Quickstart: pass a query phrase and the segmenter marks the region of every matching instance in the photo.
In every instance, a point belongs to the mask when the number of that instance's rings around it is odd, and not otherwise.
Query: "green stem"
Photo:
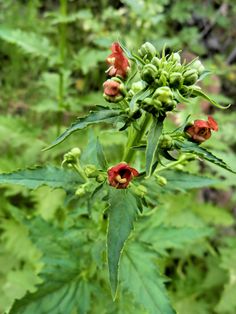
[[[123,160],[127,162],[127,163],[131,162],[134,156],[135,152],[135,150],[131,148],[134,146],[137,146],[140,142],[143,136],[144,135],[151,118],[151,115],[147,113],[145,113],[145,116],[143,116],[141,121],[139,125],[139,131],[133,127],[131,128],[131,132],[130,132],[127,144],[127,146],[124,153]]]
[[[59,42],[60,62],[59,76],[58,93],[58,107],[57,128],[57,135],[61,134],[60,133],[62,117],[62,110],[64,106],[64,73],[63,68],[64,68],[67,49],[66,32],[66,24],[64,23],[60,23],[58,32],[59,38]],[[60,0],[60,14],[64,17],[68,16],[67,15],[67,0]]]
[[[189,156],[183,155],[178,159],[179,160],[170,163],[165,166],[161,166],[155,170],[155,173],[157,173],[164,170],[175,167],[175,166],[184,162],[187,160],[189,160]]]

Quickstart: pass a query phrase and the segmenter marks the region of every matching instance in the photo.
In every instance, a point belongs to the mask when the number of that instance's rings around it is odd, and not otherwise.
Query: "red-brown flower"
[[[138,176],[139,174],[137,170],[131,167],[126,163],[124,162],[122,162],[114,166],[109,169],[108,170],[108,180],[110,185],[118,189],[124,189],[128,187],[129,183],[132,179],[134,176]]]
[[[191,126],[187,126],[185,130],[186,133],[191,137],[192,141],[199,143],[201,143],[210,138],[211,136],[211,130],[218,131],[218,125],[216,121],[210,116],[209,116],[207,121],[201,120],[195,120],[193,125]]]
[[[125,78],[129,69],[129,61],[125,56],[122,49],[119,44],[120,43],[114,43],[112,44],[111,49],[112,53],[108,56],[106,60],[110,67],[107,71],[108,74],[112,77],[116,76],[120,76],[123,78]]]

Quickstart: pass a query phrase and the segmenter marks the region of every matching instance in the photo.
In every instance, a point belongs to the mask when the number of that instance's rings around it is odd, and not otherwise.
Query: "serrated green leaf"
[[[157,252],[171,248],[183,248],[186,244],[190,244],[208,236],[212,235],[212,229],[208,228],[196,228],[184,227],[180,228],[172,227],[158,226],[153,228],[145,228],[145,230],[141,230],[139,238],[142,241],[146,243],[150,243]]]
[[[79,184],[84,183],[83,178],[76,173],[72,171],[63,169],[64,168],[59,168],[51,166],[45,167],[39,167],[26,169],[22,169],[11,173],[0,174],[0,184],[15,184],[24,186],[30,189],[35,189],[43,185],[46,185],[52,188],[63,188],[67,190],[74,188]]]
[[[185,190],[199,188],[210,186],[214,185],[220,182],[220,180],[202,176],[190,173],[185,171],[175,170],[165,170],[167,171],[162,171],[161,174],[163,176],[167,179],[167,183],[166,187],[167,189],[176,190]]]
[[[203,98],[212,104],[216,107],[222,109],[226,109],[230,107],[232,105],[230,104],[227,106],[223,106],[219,104],[214,100],[212,99],[208,96],[202,91],[198,89],[194,89],[193,87],[193,92],[192,94],[196,96],[199,96]]]
[[[97,159],[102,169],[107,170],[108,168],[108,164],[104,153],[103,148],[99,140],[99,138],[97,138],[96,146],[97,152]]]
[[[107,236],[107,252],[108,260],[109,276],[111,288],[113,299],[115,299],[117,291],[118,283],[118,273],[120,257],[126,240],[127,240],[133,228],[133,224],[137,216],[138,207],[136,202],[136,198],[133,196],[129,190],[121,190],[110,188],[109,195],[109,201],[110,205],[108,213],[109,219],[108,229]]]
[[[25,221],[29,229],[31,238],[37,247],[44,252],[43,258],[44,266],[40,275],[44,282],[38,286],[38,290],[33,293],[29,293],[22,299],[16,301],[11,309],[10,314],[43,314],[41,313],[54,314],[62,313],[65,314],[71,314],[75,309],[81,313],[87,313],[90,305],[90,288],[87,281],[83,279],[79,276],[79,253],[86,240],[85,231],[82,236],[78,229],[72,229],[64,231],[53,226],[39,217],[30,221]]]
[[[143,305],[146,309],[149,314],[174,314],[175,312],[171,306],[164,287],[163,282],[164,281],[160,274],[159,274],[157,266],[155,262],[156,254],[153,252],[146,246],[136,243],[130,243],[124,252],[121,265],[121,275],[122,285],[132,293],[136,302]]]
[[[154,163],[155,159],[155,156],[157,151],[159,138],[162,133],[163,125],[163,117],[159,118],[160,119],[153,118],[152,124],[149,131],[147,140],[146,157],[146,175],[149,176],[151,175],[152,167]]]
[[[56,52],[56,51],[51,45],[48,39],[37,34],[32,32],[26,32],[19,29],[14,29],[0,28],[0,38],[5,41],[15,45],[21,48],[24,53],[31,54],[38,57],[49,58],[53,55],[55,57],[57,53]]]
[[[193,142],[189,141],[184,141],[186,142],[178,142],[178,147],[180,147],[182,152],[191,153],[195,154],[200,157],[205,159],[231,172],[236,173],[236,172],[229,167],[223,160],[217,157],[210,152],[205,148],[204,148]]]
[[[73,133],[79,130],[81,130],[85,128],[90,125],[100,123],[112,123],[118,120],[122,112],[119,110],[106,109],[104,110],[90,112],[90,114],[84,117],[80,118],[77,119],[69,128],[56,139],[49,147],[45,148],[45,150],[48,150],[64,141],[65,139]]]

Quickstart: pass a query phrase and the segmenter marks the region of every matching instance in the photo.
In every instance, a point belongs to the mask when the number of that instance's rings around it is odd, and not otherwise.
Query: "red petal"
[[[194,123],[194,127],[203,128],[203,127],[206,128],[210,128],[208,121],[200,120],[195,120]]]
[[[210,128],[215,131],[218,131],[218,126],[217,122],[212,118],[214,117],[208,116],[208,123]]]

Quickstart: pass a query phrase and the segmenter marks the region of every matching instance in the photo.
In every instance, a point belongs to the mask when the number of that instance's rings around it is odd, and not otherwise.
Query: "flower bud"
[[[198,74],[199,75],[200,75],[204,72],[205,68],[201,62],[200,60],[196,60],[191,64],[191,68],[197,70]]]
[[[170,150],[173,146],[173,141],[171,136],[169,135],[162,135],[159,139],[159,141],[158,146],[162,149]]]
[[[160,186],[165,186],[167,183],[167,179],[166,178],[162,176],[157,175],[155,176],[157,179],[157,181]]]
[[[155,65],[157,68],[158,70],[160,67],[161,63],[161,59],[160,59],[157,57],[153,57],[151,61],[151,64]]]
[[[72,149],[71,149],[70,153],[76,158],[80,158],[81,154],[81,150],[77,147],[76,147]]]
[[[93,178],[97,176],[98,175],[98,171],[95,165],[88,165],[84,167],[84,171],[87,177],[89,178]]]
[[[174,52],[171,56],[172,60],[177,63],[181,63],[181,58],[179,53],[177,51],[175,54]]]
[[[75,195],[79,197],[83,197],[86,193],[86,189],[84,185],[80,186],[79,186],[76,191],[75,194]]]
[[[99,183],[101,183],[105,181],[106,177],[104,175],[100,174],[96,177],[96,181]]]
[[[134,191],[136,195],[142,198],[147,194],[147,188],[143,185],[137,185],[139,186],[135,187]]]
[[[133,83],[131,87],[131,88],[134,93],[135,94],[142,90],[147,86],[146,82],[142,81],[138,81],[138,82]]]
[[[166,86],[162,86],[164,87],[160,87],[157,89],[156,90],[153,95],[153,98],[165,103],[166,102],[173,99],[173,94],[170,88]]]
[[[193,85],[198,79],[198,73],[196,69],[189,69],[185,71],[183,75],[184,79],[184,84],[187,85]]]
[[[145,43],[144,43],[138,51],[139,54],[143,59],[145,56],[150,60],[155,56],[157,52],[156,49],[151,43],[147,42]]]
[[[169,84],[171,87],[178,88],[182,86],[183,82],[183,77],[181,73],[177,72],[172,72],[169,77]]]
[[[141,78],[145,81],[149,83],[152,83],[153,82],[158,71],[156,67],[154,65],[150,64],[146,64],[143,68],[142,72],[141,73]]]
[[[117,78],[113,78],[104,82],[103,86],[104,88],[104,93],[103,95],[105,99],[109,102],[113,102],[115,103],[120,101],[124,98],[125,90],[124,84],[118,79]]]

